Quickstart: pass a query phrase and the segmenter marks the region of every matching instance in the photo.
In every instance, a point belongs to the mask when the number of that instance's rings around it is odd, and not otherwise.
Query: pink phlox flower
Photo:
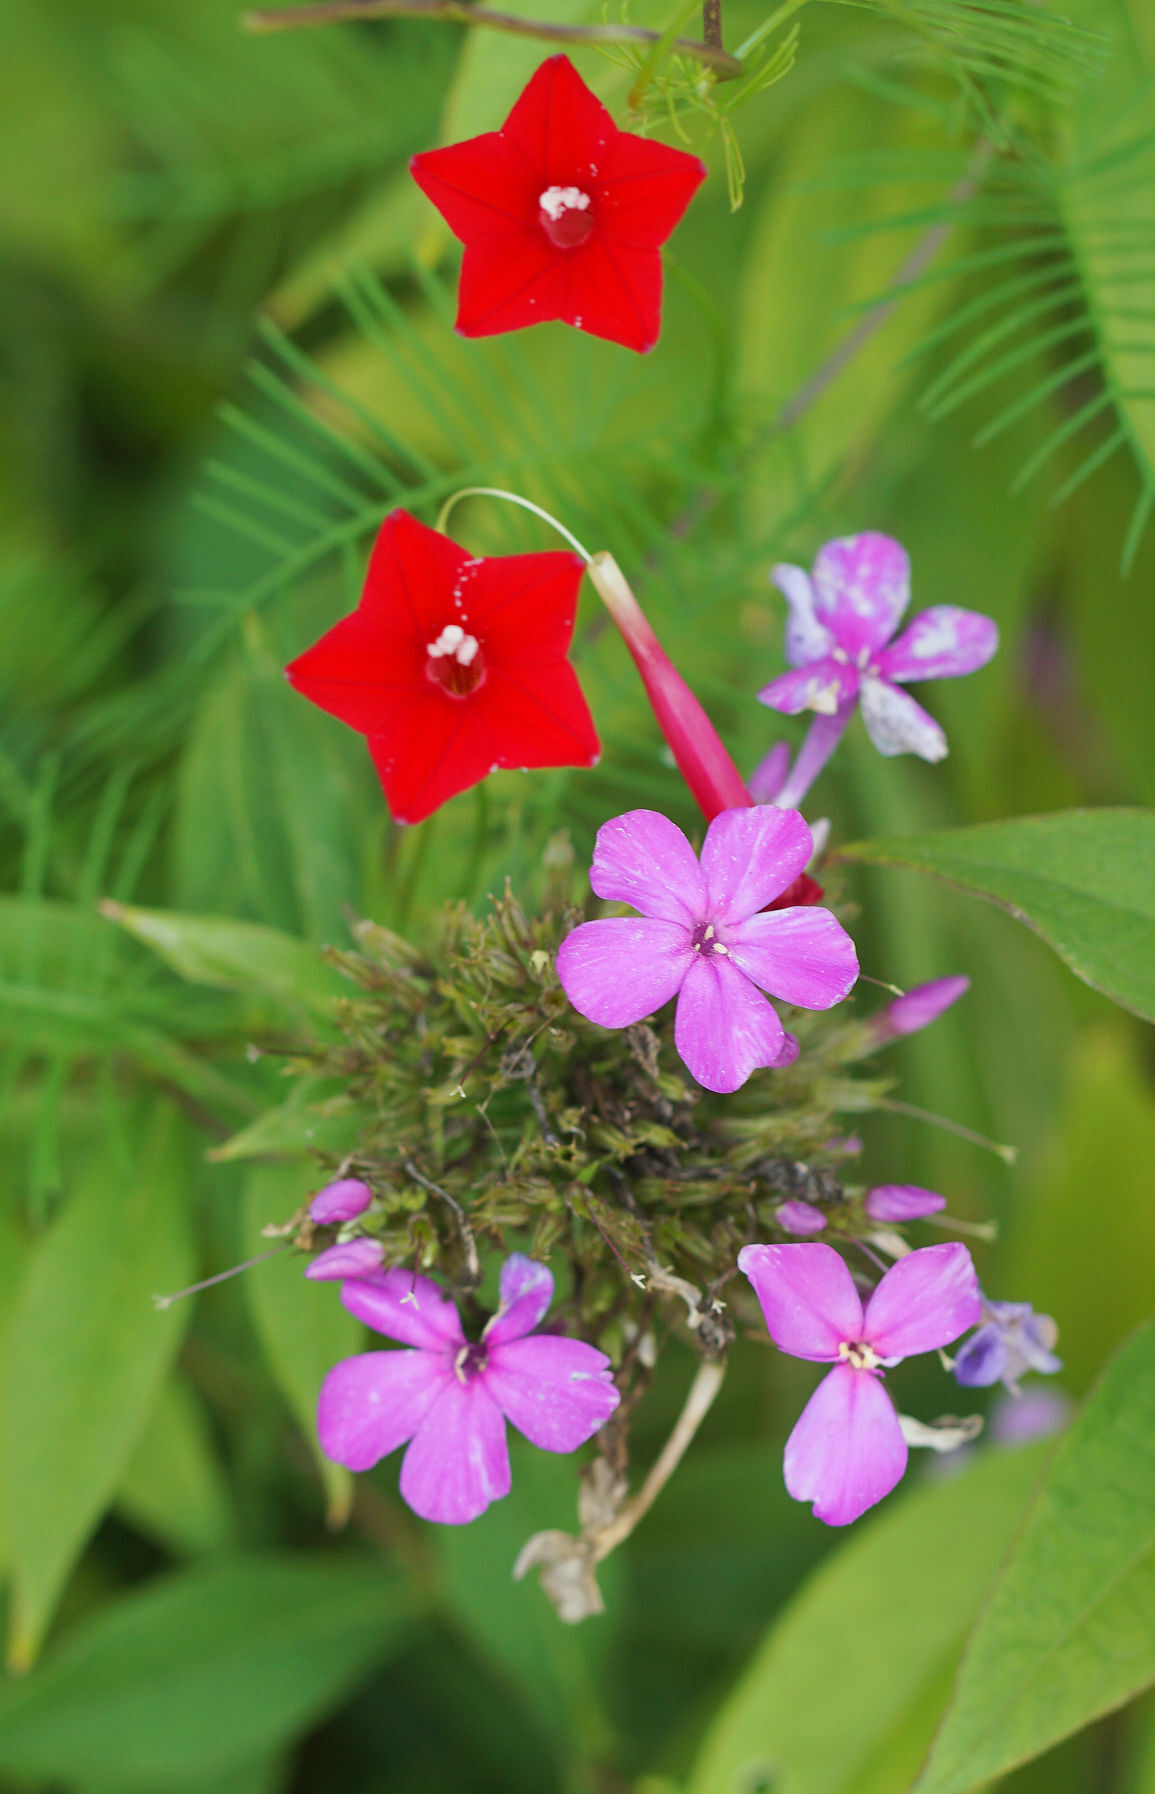
[[[881,1045],[893,1039],[916,1032],[932,1024],[970,989],[970,978],[961,974],[933,980],[909,989],[870,1019],[877,1045]]]
[[[305,1268],[304,1277],[313,1280],[343,1281],[347,1278],[371,1275],[380,1269],[384,1258],[384,1249],[380,1240],[367,1236],[360,1236],[349,1241],[337,1243],[318,1254]]]
[[[505,1421],[509,1421],[537,1447],[570,1453],[591,1437],[611,1415],[621,1399],[610,1374],[610,1359],[587,1343],[558,1335],[533,1333],[548,1309],[555,1287],[549,1268],[519,1253],[507,1258],[500,1277],[500,1306],[478,1341],[467,1341],[456,1307],[431,1280],[398,1267],[345,1281],[340,1294],[345,1308],[372,1328],[411,1349],[367,1352],[339,1362],[326,1377],[319,1396],[318,1432],[325,1454],[354,1471],[366,1470],[401,1445],[408,1444],[400,1474],[400,1495],[422,1518],[449,1524],[469,1523],[511,1488]]]
[[[372,1204],[372,1190],[363,1180],[350,1178],[341,1178],[328,1184],[311,1199],[308,1215],[314,1224],[320,1226],[341,1224],[356,1218]]]
[[[776,1219],[784,1231],[797,1235],[812,1235],[823,1231],[827,1225],[827,1218],[821,1210],[802,1199],[791,1199],[779,1205],[776,1211]]]
[[[870,1219],[882,1223],[904,1223],[928,1217],[947,1208],[946,1197],[918,1186],[889,1184],[872,1187],[867,1193],[864,1203],[864,1211]]]
[[[910,599],[909,558],[899,542],[883,534],[868,532],[828,542],[818,553],[811,576],[795,565],[774,566],[770,577],[787,598],[786,657],[792,670],[771,681],[758,695],[761,701],[786,715],[808,710],[845,722],[858,702],[873,744],[884,756],[912,752],[933,763],[947,755],[947,742],[939,725],[901,688],[905,683],[968,674],[990,661],[998,646],[998,626],[983,614],[948,605],[934,606],[918,614],[900,636],[891,640]]]
[[[639,917],[602,919],[578,925],[562,943],[557,956],[558,977],[576,1010],[602,1027],[619,1028],[638,1022],[676,996],[675,1045],[692,1076],[707,1090],[728,1094],[740,1087],[757,1067],[781,1068],[797,1057],[798,1046],[760,991],[803,1009],[827,1009],[845,998],[859,974],[854,944],[829,910],[808,905],[769,911],[765,908],[797,878],[812,855],[812,834],[798,812],[753,807],[722,811],[708,826],[700,862],[682,831],[660,813],[638,809],[611,820],[599,830],[589,879],[602,899],[627,903],[641,912]]]
[[[882,1384],[882,1373],[906,1357],[945,1346],[978,1321],[982,1308],[977,1277],[967,1247],[954,1243],[915,1250],[889,1268],[864,1308],[844,1259],[825,1243],[747,1246],[737,1260],[758,1295],[772,1339],[785,1353],[834,1366],[812,1395],[787,1442],[784,1465],[786,1489],[794,1499],[813,1502],[815,1516],[830,1525],[849,1524],[891,1491],[903,1476],[908,1449],[896,1411]]]

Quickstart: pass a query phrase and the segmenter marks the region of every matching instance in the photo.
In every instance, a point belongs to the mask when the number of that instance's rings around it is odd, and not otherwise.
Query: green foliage
[[[74,1199],[44,1239],[30,1264],[11,1327],[4,1408],[4,1473],[13,1587],[8,1658],[14,1667],[25,1670],[34,1659],[75,1559],[119,1483],[189,1319],[187,1308],[156,1315],[151,1297],[188,1282],[192,1265],[185,1197],[186,1150],[172,1109],[160,1105],[138,1122],[132,1147],[124,1136],[105,1147],[93,1140]]]
[[[1015,1533],[1040,1466],[1034,1451],[990,1456],[966,1474],[908,1497],[892,1511],[876,1518],[836,1554],[774,1626],[712,1727],[690,1786],[693,1794],[729,1794],[737,1784],[792,1794],[856,1794],[866,1784],[873,1794],[903,1794],[933,1729],[945,1684],[990,1579]],[[817,1684],[823,1699],[811,1698]]]
[[[964,1655],[956,1691],[918,1787],[919,1794],[966,1794],[1131,1697],[1155,1680],[1151,1619],[1155,1606],[1155,1501],[1152,1496],[1155,1429],[1155,1328],[1147,1326],[1120,1350],[1059,1449]]]
[[[117,1778],[120,1788],[184,1788],[246,1766],[256,1755],[291,1740],[401,1644],[413,1608],[394,1579],[365,1557],[236,1556],[218,1565],[181,1571],[123,1599],[73,1635],[66,1647],[25,1683],[11,1686],[0,1695],[0,1767],[22,1777]]]
[[[862,843],[840,850],[842,858],[922,870],[1001,905],[1045,938],[1078,976],[1144,1018],[1155,1021],[1155,811],[1101,810],[1025,818],[927,837]]]

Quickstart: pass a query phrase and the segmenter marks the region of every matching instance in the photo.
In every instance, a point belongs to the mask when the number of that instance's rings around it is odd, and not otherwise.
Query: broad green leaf
[[[178,1375],[167,1380],[118,1487],[117,1507],[128,1520],[180,1555],[218,1550],[235,1541],[236,1523],[227,1486],[197,1396]]]
[[[1059,1448],[1000,1580],[966,1650],[955,1692],[917,1794],[966,1794],[1061,1740],[1155,1682],[1155,1326],[1147,1326],[1122,1347]]]
[[[27,1236],[7,1214],[0,1210],[0,1391],[6,1386],[8,1350],[16,1293],[24,1275],[30,1247]],[[0,1459],[0,1580],[8,1568],[8,1552],[5,1484],[7,1467]]]
[[[918,837],[862,842],[838,851],[840,858],[926,871],[951,884],[995,902],[1039,933],[1081,979],[1146,1019],[1155,1021],[1155,811],[1139,809],[1067,810]]]
[[[183,977],[196,983],[265,996],[292,1011],[310,1009],[326,1013],[341,983],[312,946],[263,925],[220,918],[142,909],[108,900],[101,905],[102,913],[146,944]]]
[[[898,1752],[903,1771],[912,1770],[933,1726],[935,1691],[945,1692],[945,1678],[1025,1508],[1041,1460],[1038,1447],[1021,1452],[991,1453],[954,1480],[924,1487],[866,1525],[820,1567],[772,1630],[712,1726],[689,1784],[690,1794],[727,1794],[756,1785],[759,1772],[775,1794],[859,1794],[861,1777],[878,1775],[894,1742],[913,1726],[914,1744]],[[878,1794],[904,1794],[906,1781],[871,1781]]]
[[[325,1457],[316,1434],[316,1405],[322,1379],[337,1361],[356,1352],[363,1341],[364,1329],[340,1304],[338,1284],[308,1281],[303,1274],[304,1260],[288,1251],[256,1266],[246,1274],[246,1289],[257,1328],[271,1370],[313,1452],[325,1490],[330,1524],[341,1525],[347,1517],[353,1493],[350,1472]],[[269,1242],[261,1230],[291,1217],[318,1183],[305,1166],[294,1164],[258,1166],[249,1171],[245,1189],[245,1235],[247,1250],[254,1255],[268,1250]]]
[[[278,1107],[267,1110],[255,1121],[206,1154],[214,1163],[276,1155],[302,1156],[319,1151],[344,1153],[354,1145],[358,1126],[356,1110],[327,1115],[322,1112],[325,1098],[339,1095],[339,1090],[330,1079],[298,1078],[292,1086],[289,1097]]]
[[[511,1434],[512,1491],[469,1527],[439,1528],[435,1541],[443,1570],[445,1595],[451,1611],[501,1673],[518,1691],[562,1761],[605,1751],[610,1735],[595,1683],[598,1660],[610,1642],[605,1618],[576,1628],[561,1624],[533,1574],[515,1583],[511,1569],[530,1535],[550,1527],[576,1532],[577,1466],[571,1458],[540,1451]],[[598,1574],[612,1616],[614,1603],[611,1587],[617,1567],[610,1559]]]
[[[412,1606],[401,1588],[371,1557],[244,1555],[170,1575],[105,1607],[67,1638],[58,1652],[25,1682],[0,1691],[0,1770],[19,1777],[77,1780],[105,1778],[122,1789],[183,1789],[199,1781],[247,1767],[257,1755],[289,1741],[335,1705],[371,1668],[399,1646]]]
[[[186,1285],[193,1275],[186,1188],[189,1141],[173,1109],[158,1104],[124,1156],[94,1145],[79,1172],[71,1198],[35,1253],[13,1322],[2,1420],[9,1542],[13,1574],[9,1653],[13,1667],[25,1668],[33,1661],[71,1568],[117,1488],[191,1314],[189,1303],[157,1313],[151,1297]]]
[[[1151,1167],[1155,1164],[1155,1097],[1128,1023],[1119,1018],[1085,1033],[1075,1046],[1058,1111],[1057,1133],[1050,1152],[1017,1211],[1007,1249],[999,1262],[1000,1283],[987,1285],[992,1296],[1028,1295],[1035,1306],[1059,1319],[1063,1382],[1080,1396],[1088,1390],[1108,1354],[1155,1309],[1155,1203],[1152,1199]]]

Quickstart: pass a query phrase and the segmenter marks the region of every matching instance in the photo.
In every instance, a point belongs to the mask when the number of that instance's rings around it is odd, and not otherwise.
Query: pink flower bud
[[[321,1253],[305,1268],[304,1276],[314,1280],[339,1280],[369,1276],[379,1270],[384,1260],[384,1249],[380,1241],[367,1237],[361,1237],[346,1243],[334,1245]]]
[[[785,1231],[797,1235],[811,1235],[821,1232],[827,1225],[826,1216],[815,1206],[801,1199],[793,1199],[780,1205],[776,1212],[778,1223]]]
[[[914,988],[893,1002],[871,1021],[880,1044],[891,1039],[918,1031],[929,1025],[948,1009],[969,989],[970,979],[964,975],[956,975],[932,981]]]
[[[873,1220],[884,1223],[902,1223],[920,1219],[945,1209],[946,1197],[916,1186],[884,1185],[875,1187],[868,1191],[864,1205],[866,1214]]]
[[[366,1183],[357,1179],[346,1178],[334,1181],[323,1188],[312,1200],[309,1207],[310,1219],[318,1226],[337,1224],[352,1220],[364,1212],[372,1203],[372,1191]]]
[[[702,706],[668,658],[613,557],[603,551],[592,556],[587,571],[623,637],[640,674],[654,712],[677,765],[708,822],[724,810],[752,806],[753,799]]]

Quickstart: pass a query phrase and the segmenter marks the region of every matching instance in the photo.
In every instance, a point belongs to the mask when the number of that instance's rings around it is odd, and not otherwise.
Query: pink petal
[[[556,1452],[571,1452],[584,1443],[602,1426],[619,1404],[620,1397],[611,1377],[609,1358],[594,1348],[578,1340],[547,1334],[508,1342],[491,1351],[483,1377],[488,1390],[508,1420],[537,1447]]]
[[[532,1331],[546,1314],[553,1296],[554,1280],[548,1266],[516,1252],[505,1261],[500,1276],[500,1307],[484,1329],[484,1338],[491,1346],[518,1339]]]
[[[935,720],[907,693],[881,679],[863,677],[860,690],[860,707],[864,724],[876,749],[887,757],[907,752],[914,753],[931,763],[936,763],[945,757],[948,751],[945,735]]]
[[[384,1247],[378,1239],[367,1237],[359,1237],[351,1241],[336,1244],[317,1255],[305,1268],[304,1277],[314,1280],[344,1280],[348,1278],[371,1276],[379,1270],[384,1258]]]
[[[447,1524],[465,1524],[479,1516],[491,1502],[508,1494],[511,1482],[504,1418],[485,1385],[484,1376],[476,1375],[463,1384],[454,1376],[427,1413],[402,1462],[399,1493],[421,1518]]]
[[[788,1032],[784,1032],[781,1045],[775,1058],[770,1065],[770,1069],[785,1069],[794,1063],[799,1056],[800,1046],[797,1037]]]
[[[892,1266],[878,1285],[868,1303],[861,1337],[881,1358],[896,1359],[944,1347],[981,1319],[982,1306],[978,1280],[968,1249],[960,1243],[949,1243],[915,1250]]]
[[[715,956],[692,961],[679,993],[675,1019],[675,1046],[691,1074],[705,1089],[726,1094],[740,1088],[756,1068],[775,1066],[783,1049],[784,1029],[774,1009],[728,960]]]
[[[800,1199],[794,1199],[778,1205],[776,1216],[780,1226],[787,1232],[798,1235],[812,1235],[822,1232],[827,1225],[827,1218],[824,1213],[813,1205]]]
[[[917,1186],[884,1185],[872,1187],[868,1192],[864,1204],[866,1214],[873,1220],[886,1223],[901,1223],[916,1220],[943,1210],[946,1206],[946,1197]]]
[[[400,1342],[428,1350],[441,1351],[464,1344],[464,1336],[456,1307],[430,1279],[400,1267],[394,1267],[386,1271],[349,1280],[342,1285],[341,1300],[348,1311],[377,1331]]]
[[[339,1362],[327,1374],[319,1395],[317,1423],[321,1446],[328,1457],[354,1471],[365,1471],[414,1435],[439,1395],[454,1380],[450,1361],[440,1354],[416,1350],[367,1352]]]
[[[999,645],[999,630],[992,619],[980,613],[948,605],[932,607],[916,616],[908,627],[877,659],[883,677],[891,681],[907,681],[964,675],[980,668],[992,658]]]
[[[799,667],[827,657],[835,644],[829,632],[815,615],[812,582],[803,569],[790,564],[778,564],[771,569],[770,578],[786,598],[789,610],[785,634],[786,659],[791,667]]]
[[[756,1291],[771,1337],[783,1352],[819,1362],[837,1360],[842,1342],[860,1340],[863,1317],[861,1301],[846,1263],[832,1247],[819,1243],[781,1245],[750,1245],[740,1251],[737,1263]]]
[[[810,906],[800,906],[757,914],[725,930],[724,939],[734,965],[761,988],[783,1001],[812,1010],[828,1009],[845,998],[857,979],[859,968],[853,941],[827,909]]]
[[[314,1196],[309,1205],[309,1218],[318,1226],[339,1224],[355,1218],[366,1210],[372,1203],[372,1189],[360,1179],[341,1178],[328,1184]]]
[[[787,1441],[784,1463],[786,1489],[794,1499],[813,1502],[814,1516],[830,1525],[848,1525],[890,1492],[900,1480],[907,1466],[907,1449],[896,1413],[879,1377],[841,1364],[828,1373],[811,1398]]]
[[[909,602],[909,558],[899,542],[875,531],[828,542],[819,552],[813,568],[814,608],[818,621],[826,626],[840,647],[855,661],[863,649],[878,651],[889,640]]]
[[[772,804],[784,784],[791,763],[792,753],[791,744],[780,740],[765,755],[748,778],[747,785],[750,794],[756,804]]]
[[[853,699],[857,693],[860,677],[853,668],[831,658],[825,658],[808,663],[773,680],[757,693],[758,700],[784,714],[796,714],[808,708],[825,715],[835,715],[841,705]]]
[[[797,878],[813,854],[813,839],[809,828],[798,811],[765,806],[724,810],[710,823],[702,850],[701,865],[708,889],[708,915],[716,923],[739,923],[758,912]]]
[[[964,975],[953,975],[913,987],[871,1019],[871,1025],[881,1040],[912,1033],[930,1025],[969,989],[970,979]]]
[[[589,883],[600,898],[631,904],[645,916],[693,927],[705,915],[706,883],[696,855],[682,831],[665,816],[651,810],[636,810],[614,818],[598,830]]]
[[[608,918],[579,925],[562,941],[555,964],[561,983],[572,1004],[582,1015],[604,1027],[624,1027],[651,1015],[676,994],[693,962],[689,931],[681,924],[644,918]]]

